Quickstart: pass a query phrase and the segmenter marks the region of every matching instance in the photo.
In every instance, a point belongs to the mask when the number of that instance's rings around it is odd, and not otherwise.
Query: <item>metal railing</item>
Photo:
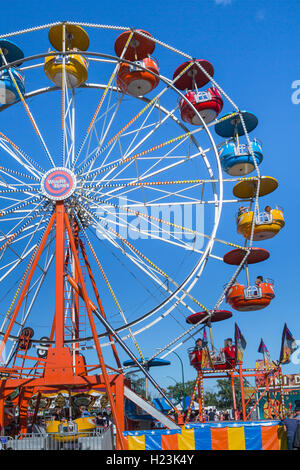
[[[244,296],[245,300],[255,299],[262,298],[262,291],[260,287],[256,286],[249,286],[249,287],[244,289]]]
[[[265,212],[258,212],[260,213],[256,214],[255,221],[255,225],[263,225],[272,224],[273,220],[272,213],[267,212],[263,211]]]
[[[32,433],[20,434],[14,438],[4,436],[0,438],[2,449],[21,450],[48,450],[52,451],[61,450],[114,450],[113,426],[106,428],[97,428],[94,430],[89,432],[81,431],[77,434],[61,432],[59,433]]]
[[[210,92],[208,91],[198,91],[198,93],[195,93],[194,97],[195,99],[195,103],[198,103],[208,101],[212,99],[212,96]]]

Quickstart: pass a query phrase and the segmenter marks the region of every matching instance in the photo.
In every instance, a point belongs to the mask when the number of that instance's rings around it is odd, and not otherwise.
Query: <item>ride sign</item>
[[[49,170],[43,177],[41,183],[41,188],[44,195],[48,198],[55,201],[67,199],[69,197],[74,193],[76,186],[76,178],[72,171],[65,168],[60,167]]]

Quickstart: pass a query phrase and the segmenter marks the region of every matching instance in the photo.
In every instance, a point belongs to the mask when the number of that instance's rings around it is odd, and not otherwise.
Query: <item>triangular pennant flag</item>
[[[236,358],[235,356],[236,362],[242,362],[243,360],[244,351],[247,343],[239,328],[237,324],[235,322],[235,352]]]
[[[297,344],[293,337],[291,331],[287,328],[287,324],[285,323],[283,331],[282,338],[280,357],[279,362],[282,364],[286,364],[290,363],[290,356],[291,356],[293,352],[297,350]]]

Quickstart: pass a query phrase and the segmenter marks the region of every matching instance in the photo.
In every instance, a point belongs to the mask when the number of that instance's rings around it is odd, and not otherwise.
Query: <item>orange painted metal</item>
[[[63,348],[64,340],[64,269],[65,253],[64,249],[65,241],[64,214],[65,214],[63,200],[56,203],[56,276],[55,299],[55,348],[58,350]]]
[[[0,351],[2,352],[8,339],[29,287],[36,268],[50,232],[56,221],[56,247],[55,294],[55,312],[50,337],[51,341],[55,340],[49,348],[46,358],[39,358],[28,355],[28,348],[15,355],[22,365],[16,365],[0,370],[8,376],[0,380],[0,430],[4,424],[4,403],[11,393],[19,389],[20,393],[10,400],[14,407],[19,406],[20,412],[20,427],[19,432],[27,432],[27,424],[29,400],[35,394],[39,394],[46,390],[61,389],[80,389],[91,390],[104,387],[108,395],[117,432],[117,445],[119,449],[124,449],[124,445],[122,433],[125,425],[124,394],[124,374],[112,373],[108,374],[102,353],[92,312],[96,310],[96,306],[91,302],[88,296],[79,259],[79,249],[81,249],[101,314],[105,317],[105,314],[88,259],[83,245],[80,241],[78,224],[72,219],[72,227],[69,217],[65,212],[64,203],[61,201],[56,203],[56,211],[51,217],[41,242],[28,265],[28,273],[18,300],[0,346]],[[65,289],[64,278],[72,254],[75,266],[74,279],[68,278],[74,290],[76,322],[78,335],[79,297],[83,297],[102,373],[97,375],[88,375],[84,357],[76,350],[75,363],[70,349],[64,343]],[[65,250],[65,234],[67,230],[70,247]],[[122,366],[115,349],[113,349],[117,361],[118,367]],[[24,362],[26,361],[34,361],[33,365]],[[35,413],[35,417],[38,409],[38,401]]]
[[[105,318],[106,318],[105,312],[103,307],[97,287],[95,281],[87,256],[86,251],[83,244],[81,240],[79,240],[80,248],[84,258],[86,267],[90,278],[97,301],[101,315]],[[112,351],[116,361],[118,369],[122,367],[121,364],[112,335],[109,334],[109,339],[111,343]]]
[[[54,222],[55,217],[54,213],[50,219],[48,226],[45,232],[34,260],[30,269],[25,283],[14,311],[12,315],[0,345],[0,358],[2,354],[9,336],[25,296],[29,286],[36,267],[38,263],[40,256],[43,250],[48,237]]]
[[[89,299],[87,293],[84,280],[82,274],[78,256],[76,252],[76,248],[68,216],[64,213],[65,224],[67,231],[71,248],[74,258],[76,269],[78,273],[79,280],[81,287],[84,300],[87,311],[89,321],[95,345],[103,376],[106,387],[106,391],[108,396],[111,407],[113,417],[116,427],[117,434],[119,446],[123,450],[124,448],[123,438],[122,431],[125,430],[121,428],[118,418],[116,410],[115,403],[112,392],[110,387],[109,380],[98,337],[91,308],[89,303]]]
[[[145,58],[139,61],[142,67],[148,70],[143,70],[138,68],[138,62],[135,69],[133,69],[133,66],[126,63],[121,63],[117,76],[117,84],[120,89],[125,93],[133,94],[135,96],[142,96],[156,88],[159,82],[159,78],[152,74],[151,71],[157,75],[159,74],[159,68],[157,62],[152,58]],[[139,90],[139,82],[145,82],[145,90],[142,86]]]
[[[250,298],[245,298],[244,292],[245,286],[241,284],[236,284],[231,287],[228,292],[226,296],[226,302],[231,305],[232,308],[239,311],[251,311],[263,309],[269,305],[271,301],[275,296],[274,291],[273,284],[266,282],[259,284],[262,294],[262,295],[253,296]]]

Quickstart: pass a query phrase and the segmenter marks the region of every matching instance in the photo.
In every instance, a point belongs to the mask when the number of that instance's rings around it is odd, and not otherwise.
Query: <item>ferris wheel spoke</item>
[[[123,211],[123,210],[151,223],[156,222],[160,224],[163,224],[174,229],[177,229],[194,237],[202,237],[210,240],[211,236],[207,234],[198,231],[191,228],[177,223],[173,223],[160,217],[160,218],[154,216],[147,213],[144,213],[131,208],[131,206],[125,205],[114,204],[104,199],[97,199],[89,197],[91,198],[86,198],[88,202],[97,201],[102,204],[96,207],[100,208],[105,211],[106,211],[105,205],[109,205],[115,209]],[[244,251],[248,249],[243,246],[230,242],[214,237],[214,241],[224,245],[240,249]],[[208,256],[223,262],[223,258],[209,253]],[[203,253],[203,250],[198,250],[199,253]],[[110,222],[115,223],[115,218]],[[111,214],[115,217],[116,213]],[[144,204],[140,204],[140,206],[144,206]],[[137,230],[134,226],[133,229]],[[151,235],[151,232],[148,234]]]
[[[44,170],[38,165],[15,144],[3,134],[0,131],[0,147],[9,155],[16,161],[21,165],[22,169],[26,169],[34,178],[40,179],[40,176]]]
[[[85,145],[89,135],[94,126],[95,121],[103,104],[103,103],[112,83],[119,69],[119,61],[115,66],[112,74],[103,93],[95,112],[89,125],[85,136],[82,144],[76,157],[73,168],[76,164],[81,153]],[[134,33],[132,30],[126,42],[122,52],[120,56],[121,61],[125,54],[132,37]],[[88,162],[86,162],[86,166],[90,166]]]
[[[34,130],[42,144],[42,146],[50,163],[53,167],[55,166],[52,158],[47,147],[45,142],[39,129],[31,111],[21,92],[19,87],[11,71],[11,67],[7,63],[5,56],[1,48],[0,47],[0,52],[2,59],[3,63],[8,66],[7,67],[8,72],[17,92],[26,112],[27,115],[34,129]]]
[[[91,178],[94,174],[98,176],[98,175],[110,170],[114,169],[131,161],[137,159],[162,148],[168,145],[175,143],[179,141],[184,140],[184,141],[190,137],[190,131],[183,134],[175,137],[171,139],[160,143],[143,151],[125,158],[120,158],[116,160],[111,162],[105,167],[101,166],[98,168],[89,172],[89,174],[83,172],[83,176]]]
[[[206,307],[197,300],[187,291],[182,288],[179,283],[178,283],[168,275],[159,267],[154,263],[139,250],[136,248],[123,237],[110,227],[104,229],[102,225],[100,225],[104,223],[98,217],[90,213],[90,212],[84,205],[80,204],[84,211],[94,220],[99,221],[98,226],[102,232],[107,232],[107,231],[111,233],[121,241],[122,245],[126,245],[129,249],[129,250],[133,252],[139,257],[145,261],[153,268],[164,278],[166,282],[172,283],[176,288],[176,290],[179,290],[183,292],[192,300],[198,305],[205,310],[208,311]],[[124,248],[119,247],[119,248],[123,254],[125,252]]]
[[[197,157],[206,153],[207,150],[202,150],[201,152],[197,152],[193,155],[189,155],[189,158],[185,157],[165,166],[162,168],[151,173],[143,174],[140,176],[139,181],[141,181],[146,178],[150,178],[172,169],[187,162],[187,161],[191,161]],[[98,170],[97,175],[106,172],[104,171],[109,171],[109,175],[118,167],[133,161],[133,160],[137,159],[146,152],[142,152],[141,154],[137,154],[131,157],[124,159],[124,161],[120,161],[118,162],[107,166],[106,169]],[[101,186],[104,180],[108,175],[100,180],[96,186]],[[113,177],[107,181],[111,182]],[[135,178],[134,182],[137,182],[137,178]],[[156,167],[156,160],[154,164]],[[151,151],[155,148],[152,148]]]
[[[14,201],[14,203],[9,205],[10,206],[4,207],[1,211],[1,216],[7,216],[11,214],[13,214],[20,211],[21,210],[25,213],[27,213],[26,208],[31,205],[35,204],[40,205],[43,201],[41,197],[40,196],[36,197],[37,196],[31,196],[26,199],[21,200],[21,199]],[[33,209],[29,209],[29,213],[33,212],[35,210],[35,206]]]
[[[47,259],[42,273],[38,279],[34,284],[29,290],[29,292],[34,288],[37,283],[37,286],[29,305],[26,310],[23,314],[23,319],[22,317],[18,331],[16,335],[18,338],[20,334],[25,325],[34,305],[35,305],[37,297],[41,289],[53,260],[55,256],[54,252],[50,257],[49,260]],[[15,340],[7,356],[7,362],[8,364],[10,360],[17,340]]]
[[[39,241],[35,248],[25,271],[25,272],[20,281],[15,295],[11,304],[5,316],[1,326],[0,331],[2,333],[4,329],[7,322],[11,317],[13,313],[13,307],[15,303],[19,293],[25,281],[27,272],[28,272],[33,262],[37,249],[39,245]],[[27,315],[25,315],[19,324],[20,326],[20,331],[25,323],[35,301],[38,293],[40,289],[48,271],[54,256],[54,253],[47,265],[45,263],[44,267],[39,266],[41,271],[41,274],[38,280],[37,279],[29,289],[27,295],[35,288],[36,284],[39,284],[38,288],[33,298],[31,304],[31,308],[29,305],[29,311]],[[50,246],[54,238],[53,238],[48,242],[48,246]],[[43,233],[45,233],[46,227]],[[40,238],[41,241],[43,235]]]
[[[170,289],[169,284],[169,280],[174,283],[175,282],[167,277],[167,283],[165,277],[161,279],[156,275],[161,273],[144,261],[143,258],[139,257],[135,251],[131,253],[126,252],[123,247],[119,246],[117,247],[125,257],[126,257],[159,286],[161,288],[170,294],[173,295],[176,300],[175,305],[181,304],[183,306],[192,313],[196,313],[186,302]],[[107,232],[104,231],[103,234],[106,239],[111,242],[110,237],[107,237]],[[199,302],[190,295],[188,296],[199,305]],[[138,334],[140,332],[134,332],[134,335]],[[183,293],[188,294],[187,291]],[[203,305],[202,308],[206,308]],[[97,230],[97,225],[95,227]]]
[[[203,128],[199,128],[190,131],[180,124],[180,123],[176,117],[175,119],[172,112],[178,108],[174,108],[174,110],[170,111],[167,110],[160,105],[159,108],[157,104],[155,105],[166,114],[168,118],[171,117],[186,130],[186,132],[169,140],[163,142],[156,146],[150,148],[138,154],[139,157],[145,155],[165,146],[182,139],[189,137],[193,139],[196,134],[203,131]],[[91,172],[89,171],[91,177],[94,175],[92,174],[101,171],[103,172],[103,161],[100,166]],[[122,163],[122,159],[118,159],[118,160],[111,162],[110,165],[114,165],[117,163]],[[165,119],[159,120],[159,126],[166,121]],[[130,135],[130,133],[134,133],[137,131],[131,131],[127,133],[123,133],[123,135]],[[214,125],[217,121],[207,125],[207,127]],[[212,146],[205,151],[209,151],[214,148]],[[84,177],[88,172],[83,172]],[[153,132],[157,130],[155,128]],[[129,153],[133,153],[133,149],[132,151]],[[158,125],[157,123],[153,125]],[[151,137],[149,135],[147,138]]]
[[[40,179],[35,177],[31,175],[28,175],[22,172],[20,172],[10,169],[6,167],[1,166],[0,168],[0,172],[13,179],[14,179],[22,184],[24,184],[24,182],[23,180],[19,180],[19,178],[16,178],[16,176],[35,181],[37,183],[26,183],[31,187],[35,185],[40,183]]]
[[[62,105],[61,103],[62,111],[62,163],[62,167],[65,167],[65,163],[66,159],[65,157],[67,142],[66,116],[66,111],[65,107],[66,103],[67,87],[66,76],[66,58],[65,54],[66,50],[66,26],[67,25],[63,24],[62,29],[62,53],[63,51],[62,60],[62,82],[61,86],[62,94]]]
[[[192,62],[186,67],[185,67],[183,71],[179,74],[177,76],[173,81],[168,83],[155,97],[146,104],[139,113],[138,113],[113,137],[108,141],[106,145],[99,149],[94,157],[86,162],[84,165],[79,165],[79,169],[81,166],[81,170],[79,170],[79,175],[83,173],[86,168],[93,162],[96,161],[99,156],[113,144],[115,140],[116,140],[135,122],[154,104],[159,101],[161,97],[165,92],[169,90],[170,85],[174,85],[174,83],[192,66]]]
[[[43,209],[42,207],[39,211],[38,211],[24,223],[21,227],[17,229],[17,227],[21,224],[19,223],[14,227],[12,235],[6,234],[5,237],[6,240],[3,245],[0,246],[0,251],[7,248],[7,246],[14,242],[20,235],[27,226],[37,217],[42,213]],[[25,219],[21,220],[24,221],[24,220]],[[12,230],[9,231],[12,232]]]
[[[121,94],[118,99],[118,102],[113,105],[114,110],[112,115],[107,126],[105,128],[106,121],[108,117],[108,114],[111,109],[109,106],[108,108],[109,102],[108,103],[106,112],[102,114],[103,121],[101,135],[99,138],[97,137],[97,146],[90,154],[88,151],[86,156],[82,163],[85,163],[86,160],[93,156],[93,154],[97,152],[97,149],[102,146],[118,114],[119,109],[122,101],[124,97],[124,94]],[[101,164],[102,167],[104,165],[114,147],[114,144],[110,150],[104,158]],[[89,168],[87,174],[92,170],[94,163],[93,161]],[[96,124],[93,128],[96,136],[97,135]],[[110,97],[113,93],[113,90],[111,88]],[[95,124],[98,123],[96,119]]]
[[[189,251],[193,251],[199,253],[203,253],[203,250],[199,250],[194,246],[195,244],[188,243],[177,237],[175,233],[171,233],[158,225],[157,222],[147,218],[147,223],[151,224],[148,230],[142,229],[141,227],[137,227],[128,222],[127,217],[127,212],[124,213],[125,219],[120,215],[115,212],[111,212],[106,207],[104,210],[107,214],[112,216],[112,219],[110,219],[106,216],[102,217],[98,215],[99,219],[107,223],[111,223],[112,225],[116,225],[122,229],[125,229],[126,233],[129,231],[137,233],[145,236],[150,239],[155,239],[160,241],[171,245],[175,245],[179,247]],[[103,206],[96,206],[100,209],[103,209]],[[182,235],[182,231],[178,233]],[[172,225],[174,229],[174,224],[172,224]]]
[[[134,137],[132,137],[127,148],[122,157],[123,159],[127,157],[132,153],[134,152],[134,149],[131,150],[131,149],[133,145],[136,140],[144,130],[148,123],[148,121],[152,115],[156,108],[154,102],[150,108],[149,108],[148,112],[145,116],[144,119],[140,125],[137,129],[133,131],[134,133]],[[147,134],[149,135],[142,138],[141,138],[140,142],[134,147],[137,148],[152,135],[153,131]],[[126,137],[126,133],[123,133],[121,137],[122,138]],[[160,122],[156,128],[157,130],[160,126]]]
[[[106,274],[101,264],[98,259],[94,249],[84,229],[81,224],[80,224],[83,231],[85,237],[88,243],[90,249],[94,257],[102,275],[111,295],[116,305],[120,315],[124,323],[124,324],[128,325],[128,322],[124,312],[120,305],[120,304],[113,290]],[[144,357],[142,353],[141,349],[134,336],[130,327],[128,328],[129,334],[140,355],[141,359],[144,360]]]

